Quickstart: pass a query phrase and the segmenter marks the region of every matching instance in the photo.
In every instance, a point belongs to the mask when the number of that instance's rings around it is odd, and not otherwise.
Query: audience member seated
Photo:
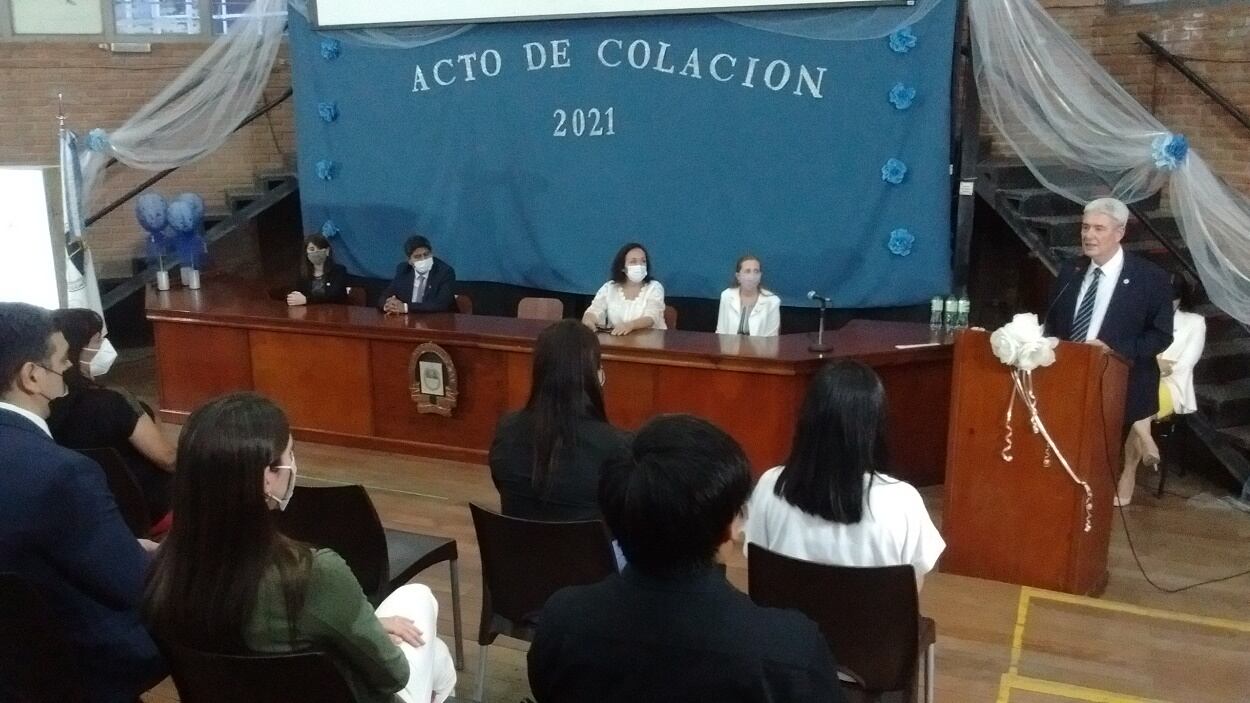
[[[530,396],[524,409],[505,415],[498,424],[489,457],[492,478],[500,494],[502,514],[525,519],[549,521],[593,520],[602,518],[596,499],[602,466],[612,457],[626,450],[627,436],[607,422],[601,388],[604,378],[600,362],[600,345],[595,335],[575,320],[564,320],[546,329],[535,342]]]
[[[629,563],[622,572],[594,585],[566,588],[553,595],[542,612],[528,658],[529,681],[537,703],[704,701],[760,702],[769,701],[844,701],[832,655],[817,625],[796,611],[761,608],[730,584],[716,562],[717,550],[729,540],[732,527],[750,492],[750,476],[744,452],[732,438],[708,422],[688,415],[665,415],[651,420],[635,435],[630,452],[605,466],[600,485],[600,502],[605,517]]]
[[[745,538],[773,552],[818,563],[865,567],[912,564],[920,588],[925,574],[932,570],[945,545],[915,488],[883,473],[886,466],[886,400],[883,386],[875,371],[856,361],[840,361],[827,365],[813,378],[801,409],[787,463],[764,472],[755,487],[747,511]]]
[[[1156,358],[1160,372],[1159,411],[1153,418],[1143,418],[1133,423],[1126,447],[1125,470],[1121,475],[1117,489],[1117,501],[1119,505],[1130,505],[1134,491],[1138,463],[1155,469],[1161,460],[1159,448],[1150,431],[1154,420],[1195,412],[1197,408],[1193,377],[1194,368],[1202,356],[1206,338],[1205,317],[1189,311],[1193,309],[1195,293],[1193,286],[1182,275],[1172,275],[1172,288],[1176,296],[1173,301],[1173,342]]]
[[[60,445],[73,449],[109,447],[117,450],[144,493],[151,523],[159,522],[169,511],[175,448],[163,436],[156,422],[121,393],[100,385],[96,380],[108,371],[116,355],[103,333],[103,321],[97,312],[86,309],[63,309],[52,312],[53,321],[68,342],[68,357],[72,365],[64,374],[68,394],[52,402],[48,424],[54,438]]]
[[[179,476],[174,491],[175,521],[158,554],[147,583],[145,609],[149,624],[158,639],[203,651],[228,654],[288,652],[311,648],[324,651],[336,662],[360,702],[389,702],[397,691],[403,700],[418,703],[445,700],[455,685],[455,670],[446,646],[436,636],[437,604],[428,588],[417,583],[398,588],[374,613],[348,566],[337,554],[288,539],[277,531],[268,511],[284,509],[293,495],[297,471],[288,421],[281,409],[259,395],[242,392],[217,398],[193,412],[186,425],[178,449]]]
[[[721,293],[716,333],[769,337],[778,335],[780,328],[780,298],[762,287],[762,272],[760,260],[752,255],[745,255],[736,262],[734,283]]]
[[[652,278],[648,267],[649,257],[645,248],[640,244],[631,242],[624,245],[615,256],[611,265],[610,280],[601,286],[582,318],[583,323],[590,329],[604,329],[616,336],[626,335],[636,330],[649,329],[666,329],[664,314],[665,310],[665,295],[663,286]]]
[[[431,244],[425,236],[415,235],[407,239],[404,246],[406,261],[397,266],[394,278],[380,296],[381,308],[384,312],[395,314],[422,312],[446,312],[455,310],[454,288],[456,279],[454,269],[442,260],[434,256]]]
[[[154,643],[143,627],[138,613],[147,558],[143,549],[156,545],[135,539],[123,521],[100,468],[88,458],[54,443],[46,423],[50,402],[68,391],[63,374],[72,368],[67,343],[46,310],[20,303],[0,303],[0,476],[0,571],[14,572],[31,583],[43,595],[62,622],[65,637],[78,651],[79,672],[92,692],[92,700],[107,703],[130,703],[164,676],[164,666]],[[0,672],[0,700],[11,700],[5,691],[4,672]]]
[[[319,232],[307,236],[304,241],[304,255],[301,259],[298,278],[293,289],[286,297],[287,304],[291,306],[310,304],[331,303],[344,304],[348,302],[347,273],[345,268],[334,261],[329,240]]]

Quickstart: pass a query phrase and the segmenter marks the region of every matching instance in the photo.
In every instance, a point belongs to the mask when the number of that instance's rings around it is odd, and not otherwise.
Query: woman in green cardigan
[[[215,653],[284,652],[315,648],[329,653],[361,703],[390,702],[395,697],[414,703],[442,702],[454,689],[455,670],[445,644],[436,637],[437,604],[428,588],[415,583],[398,589],[374,612],[346,563],[331,550],[313,548],[279,534],[270,511],[284,509],[292,496],[297,474],[288,420],[278,406],[257,394],[239,393],[215,399],[192,413],[182,433],[177,454],[178,477],[173,492],[174,523],[152,566],[146,588],[145,611],[149,627],[159,640]]]

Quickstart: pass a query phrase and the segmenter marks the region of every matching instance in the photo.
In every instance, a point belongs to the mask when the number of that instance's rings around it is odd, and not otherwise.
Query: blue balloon
[[[168,205],[167,214],[169,227],[173,230],[176,236],[183,237],[198,231],[201,220],[197,220],[193,204],[185,200],[176,199]]]
[[[147,192],[137,197],[135,209],[137,219],[142,228],[151,234],[158,234],[164,230],[168,224],[167,215],[168,206],[165,200],[160,194],[153,192]]]

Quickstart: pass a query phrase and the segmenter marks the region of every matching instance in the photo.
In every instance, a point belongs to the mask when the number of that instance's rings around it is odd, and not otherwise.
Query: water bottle
[[[946,328],[952,329],[956,327],[958,316],[958,299],[953,295],[949,295],[945,301],[943,321]]]
[[[943,299],[941,295],[932,297],[931,304],[931,309],[929,325],[931,329],[940,329],[943,325]]]
[[[970,309],[970,301],[966,295],[959,298],[958,302],[957,327],[962,329],[969,327]]]

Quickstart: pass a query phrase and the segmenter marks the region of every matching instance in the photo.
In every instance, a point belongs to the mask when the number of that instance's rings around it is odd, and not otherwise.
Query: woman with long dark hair
[[[664,289],[661,283],[653,278],[649,254],[641,243],[629,242],[622,246],[614,256],[610,269],[610,279],[597,291],[591,304],[582,316],[583,324],[592,330],[602,328],[617,337],[639,330],[648,329],[667,329],[664,315],[666,306]]]
[[[170,506],[170,487],[174,468],[175,450],[173,444],[166,440],[156,422],[137,401],[120,392],[103,386],[96,380],[110,369],[117,355],[104,334],[104,321],[98,313],[88,309],[72,308],[53,311],[53,320],[68,342],[68,357],[73,365],[63,374],[68,394],[51,402],[48,424],[54,439],[63,446],[73,449],[113,448],[118,452],[143,492],[151,523],[156,524],[168,513]]]
[[[500,493],[503,514],[534,520],[565,521],[601,518],[597,498],[600,469],[617,452],[625,450],[627,436],[607,423],[601,387],[604,380],[600,358],[600,345],[595,335],[575,320],[565,320],[548,327],[537,339],[534,351],[532,383],[526,408],[501,418],[489,456],[492,478]]]
[[[325,236],[319,233],[314,233],[305,237],[298,278],[292,291],[287,294],[286,303],[291,306],[325,303],[348,303],[348,294],[346,280],[346,268],[334,261],[331,244]]]
[[[886,475],[886,396],[880,379],[872,369],[855,361],[838,361],[825,366],[811,381],[796,426],[791,452],[785,464],[763,473],[748,505],[745,539],[780,554],[816,562],[848,566],[913,565],[919,583],[933,567],[945,546],[915,487]]]
[[[345,676],[358,701],[390,701],[397,691],[402,699],[422,703],[445,700],[456,680],[447,646],[435,637],[437,606],[428,588],[416,583],[399,588],[378,608],[379,612],[404,612],[407,616],[378,617],[345,562],[331,550],[316,549],[286,537],[277,531],[271,511],[284,509],[293,496],[297,472],[288,419],[274,403],[253,393],[237,393],[217,398],[193,412],[186,425],[178,449],[179,478],[174,491],[175,520],[152,565],[145,590],[145,617],[157,640],[215,653],[282,652],[313,648],[327,652]]]

